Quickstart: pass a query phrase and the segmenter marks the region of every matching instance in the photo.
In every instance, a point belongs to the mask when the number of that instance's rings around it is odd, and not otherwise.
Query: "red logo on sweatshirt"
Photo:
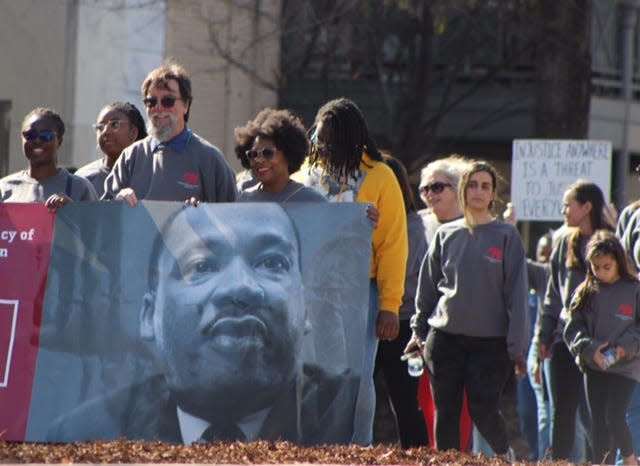
[[[183,175],[183,181],[186,183],[193,185],[198,185],[199,183],[199,177],[197,173],[189,172],[185,172]]]
[[[503,250],[499,248],[494,246],[495,247],[490,247],[487,252],[487,255],[491,258],[495,260],[502,260],[503,258]]]
[[[621,304],[619,308],[619,312],[624,315],[627,316],[633,316],[634,312],[633,308],[631,305],[627,304]]]

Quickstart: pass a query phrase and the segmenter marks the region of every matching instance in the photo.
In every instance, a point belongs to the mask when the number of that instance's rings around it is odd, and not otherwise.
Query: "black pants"
[[[550,369],[551,375],[549,383],[554,406],[553,424],[551,446],[553,459],[569,459],[575,438],[575,429],[576,417],[580,404],[586,405],[583,376],[575,362],[573,357],[563,341],[559,341],[551,345]],[[589,421],[583,415],[582,419],[586,429],[590,430]]]
[[[426,424],[418,402],[418,392],[419,378],[408,375],[406,362],[399,360],[412,333],[408,320],[400,320],[400,333],[397,338],[391,341],[380,341],[376,358],[375,372],[381,371],[386,384],[392,407],[396,415],[401,446],[405,448],[424,446],[428,446],[428,436]]]
[[[477,428],[496,454],[505,454],[508,449],[508,439],[504,420],[499,411],[500,396],[513,365],[508,356],[505,338],[488,338],[453,335],[432,328],[426,340],[425,355],[430,373],[433,396],[436,410],[435,421],[435,432],[436,448],[440,450],[460,449],[459,423],[463,392],[466,388],[470,415]]]
[[[623,457],[633,454],[633,445],[632,436],[626,420],[626,414],[634,390],[636,386],[636,381],[620,375],[597,371],[588,369],[584,376],[584,381],[592,424],[591,430],[593,450],[593,463],[611,463],[615,462],[616,449],[619,448]]]

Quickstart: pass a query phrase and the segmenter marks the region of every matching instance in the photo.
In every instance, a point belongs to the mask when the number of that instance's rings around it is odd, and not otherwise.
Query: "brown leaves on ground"
[[[286,442],[273,442],[261,441],[246,443],[237,442],[233,443],[217,442],[211,444],[186,446],[155,442],[146,442],[120,440],[65,444],[49,444],[0,441],[0,463],[181,463],[260,464],[296,463],[319,464],[367,464],[376,465],[399,464],[448,465],[500,466],[509,464],[504,458],[487,458],[481,455],[471,455],[452,450],[444,452],[438,452],[429,448],[403,449],[386,445],[377,445],[370,448],[355,446],[327,445],[310,448],[302,447]],[[565,461],[546,464],[569,465]]]

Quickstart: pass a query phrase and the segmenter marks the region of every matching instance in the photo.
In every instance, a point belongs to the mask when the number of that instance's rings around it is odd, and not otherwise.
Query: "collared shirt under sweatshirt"
[[[192,197],[204,202],[234,202],[236,197],[235,175],[222,154],[217,148],[186,128],[180,135],[170,141],[163,143],[150,136],[133,144],[125,149],[116,162],[105,182],[105,193],[101,199],[113,199],[120,190],[127,187],[133,189],[138,199],[173,201],[184,201]]]

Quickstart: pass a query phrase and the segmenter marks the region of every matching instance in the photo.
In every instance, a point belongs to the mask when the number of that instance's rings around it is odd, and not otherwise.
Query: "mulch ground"
[[[230,443],[220,442],[204,445],[183,446],[156,442],[146,442],[120,440],[65,444],[47,444],[0,441],[0,463],[184,463],[251,464],[305,463],[312,464],[366,464],[377,465],[400,464],[501,466],[509,464],[506,460],[499,458],[487,458],[481,455],[470,455],[456,451],[438,452],[429,448],[423,448],[403,450],[399,448],[386,445],[377,445],[370,448],[354,446],[336,446],[332,445],[309,448],[302,447],[286,442],[272,442],[262,441],[246,443]],[[554,465],[570,465],[566,462],[543,463]],[[523,465],[528,463],[518,462]]]

